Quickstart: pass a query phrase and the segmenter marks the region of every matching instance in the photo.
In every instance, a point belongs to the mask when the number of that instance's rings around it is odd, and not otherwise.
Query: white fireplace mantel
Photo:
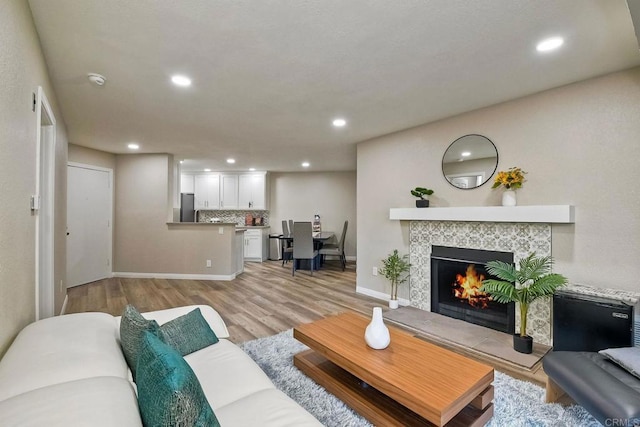
[[[508,207],[498,206],[476,207],[441,207],[419,208],[390,208],[390,220],[429,221],[454,221],[487,222],[534,223],[548,223],[569,224],[574,223],[574,205],[541,205],[539,206],[520,206]]]

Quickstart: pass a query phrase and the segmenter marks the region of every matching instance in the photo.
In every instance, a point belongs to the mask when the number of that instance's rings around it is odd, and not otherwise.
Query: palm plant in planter
[[[501,280],[488,279],[484,281],[480,290],[489,294],[496,302],[503,303],[517,302],[520,306],[520,334],[514,334],[514,350],[523,353],[531,353],[533,340],[526,332],[528,310],[531,303],[540,298],[549,297],[553,295],[557,288],[567,283],[567,279],[563,275],[551,273],[552,261],[551,256],[539,257],[534,253],[519,261],[519,270],[514,265],[499,261],[493,261],[486,263],[487,272]]]
[[[383,276],[391,282],[391,292],[389,304],[390,308],[394,309],[398,308],[398,300],[397,295],[398,285],[406,282],[409,276],[407,274],[411,265],[408,261],[408,255],[399,256],[397,248],[392,253],[382,260],[383,266],[379,271]]]
[[[428,197],[434,193],[434,190],[429,189],[422,187],[416,187],[415,189],[411,190],[411,194],[415,197],[420,198],[416,202],[416,207],[418,208],[429,207],[429,202]]]

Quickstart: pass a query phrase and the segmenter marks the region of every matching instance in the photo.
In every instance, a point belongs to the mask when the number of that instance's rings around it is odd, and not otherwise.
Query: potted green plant
[[[419,198],[416,202],[416,208],[422,208],[429,207],[429,201],[428,197],[434,193],[434,190],[421,187],[417,187],[410,191],[412,195]]]
[[[409,276],[408,273],[411,265],[408,260],[409,256],[407,254],[400,256],[396,248],[392,253],[382,260],[383,267],[379,271],[383,276],[391,282],[391,290],[389,306],[392,310],[398,308],[398,300],[397,295],[398,285],[406,282]]]
[[[552,261],[551,256],[537,257],[535,252],[520,260],[518,270],[514,265],[499,261],[493,261],[486,263],[487,272],[501,280],[490,279],[484,280],[480,290],[489,294],[495,302],[503,303],[518,302],[520,307],[520,334],[514,334],[514,350],[523,353],[532,353],[533,339],[526,334],[528,309],[531,303],[538,299],[552,296],[558,287],[565,285],[568,279],[559,274],[551,273]]]

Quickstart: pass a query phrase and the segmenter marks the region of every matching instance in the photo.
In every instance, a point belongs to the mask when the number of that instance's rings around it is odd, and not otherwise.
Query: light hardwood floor
[[[127,304],[132,304],[141,312],[193,304],[211,305],[220,313],[230,330],[231,340],[237,343],[256,338],[269,336],[304,323],[346,311],[353,311],[370,315],[374,306],[380,306],[383,302],[356,293],[355,263],[348,263],[344,273],[337,262],[329,261],[311,277],[308,271],[300,270],[292,278],[290,264],[282,266],[281,262],[268,261],[263,263],[245,263],[245,271],[232,281],[110,278],[69,289],[66,313],[97,311],[120,315]]]
[[[373,306],[382,306],[384,311],[388,310],[385,302],[355,293],[356,283],[355,263],[349,262],[344,273],[336,261],[329,261],[311,277],[308,271],[298,270],[295,277],[291,276],[290,264],[283,266],[279,261],[269,261],[262,263],[245,262],[245,272],[232,281],[111,278],[68,289],[67,314],[88,311],[99,311],[121,316],[126,305],[131,304],[142,312],[194,304],[205,304],[214,307],[226,322],[233,342],[238,343],[275,334],[305,323],[347,311],[352,311],[371,316]],[[533,371],[525,372],[506,364],[427,337],[400,325],[395,325],[415,334],[421,338],[488,364],[513,376],[543,385],[547,379],[539,365]]]

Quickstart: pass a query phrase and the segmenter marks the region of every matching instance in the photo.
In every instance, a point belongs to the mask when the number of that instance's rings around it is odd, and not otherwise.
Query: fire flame
[[[471,264],[466,268],[466,275],[456,274],[456,282],[452,284],[455,297],[462,300],[466,300],[468,304],[474,307],[483,309],[488,307],[488,302],[492,299],[489,295],[479,290],[485,277],[483,274],[478,274],[475,269],[475,265]]]

